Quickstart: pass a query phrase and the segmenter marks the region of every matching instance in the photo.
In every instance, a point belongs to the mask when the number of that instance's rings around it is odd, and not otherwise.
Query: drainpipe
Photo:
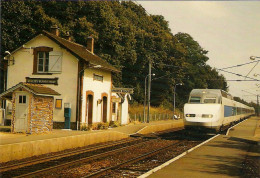
[[[76,118],[77,130],[79,130],[81,113],[80,113],[82,105],[81,107],[81,105],[82,101],[81,103],[82,95],[81,97],[82,93],[81,89],[82,87],[82,74],[84,74],[84,70],[82,70],[83,66],[82,68],[82,63],[83,62],[79,61],[78,72],[79,70],[78,75],[78,84],[77,99],[77,116]]]

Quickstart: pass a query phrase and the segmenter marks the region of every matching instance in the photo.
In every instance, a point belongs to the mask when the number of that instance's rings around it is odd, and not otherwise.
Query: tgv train
[[[196,129],[203,129],[216,132],[221,131],[234,124],[234,123],[246,118],[256,113],[253,107],[249,107],[241,103],[234,101],[232,96],[226,92],[219,89],[193,89],[190,94],[188,103],[184,104],[184,123],[185,129],[195,128]]]

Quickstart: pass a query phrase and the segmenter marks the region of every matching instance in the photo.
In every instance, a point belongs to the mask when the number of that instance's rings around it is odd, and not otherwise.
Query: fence
[[[149,121],[155,121],[164,120],[168,120],[179,119],[183,117],[181,115],[177,115],[177,118],[175,114],[175,119],[173,114],[161,113],[150,113],[150,116]],[[130,114],[130,119],[132,123],[134,121],[145,122],[147,118],[147,114],[146,116],[146,119],[144,119],[144,115],[140,113],[136,113],[138,114]]]

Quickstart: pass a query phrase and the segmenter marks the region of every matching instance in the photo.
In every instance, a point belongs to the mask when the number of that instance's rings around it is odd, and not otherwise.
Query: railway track
[[[143,160],[154,155],[159,153],[160,152],[164,151],[169,148],[173,146],[175,146],[181,143],[182,142],[176,142],[178,143],[170,144],[162,148],[154,150],[150,152],[146,153],[142,155],[131,159],[121,163],[114,166],[112,166],[103,170],[98,171],[89,175],[81,177],[81,178],[98,177],[99,177],[107,173],[108,172],[112,172],[110,171],[117,169],[121,169],[119,168],[130,164],[135,163],[141,160]]]
[[[145,141],[141,138],[130,138],[130,139],[118,141],[104,145],[101,145],[88,148],[78,149],[69,152],[57,154],[55,154],[49,157],[44,157],[39,159],[35,159],[27,161],[24,161],[5,166],[0,167],[0,172],[3,177],[22,177],[32,175],[37,175],[46,171],[54,170],[55,169],[65,167],[71,163],[73,162],[61,164],[59,165],[60,162],[67,162],[64,160],[69,159],[75,159],[80,158],[86,156],[90,159],[93,159],[99,155],[103,154],[98,154],[100,152],[105,152],[103,155],[107,154],[110,153],[105,151],[107,150],[113,149],[118,150],[123,149],[129,147],[126,145],[132,144],[134,145],[139,143],[143,143]],[[84,155],[92,152],[96,152],[97,154],[95,155]],[[37,170],[35,171],[33,173],[33,170]],[[96,153],[91,153],[94,154]]]
[[[187,137],[185,134],[180,136],[177,133],[176,137],[179,137],[180,140],[174,143],[170,144],[167,145],[161,148],[150,151],[143,154],[127,160],[116,165],[95,172],[82,177],[80,178],[101,177],[137,177],[148,171],[153,168],[156,167],[178,155],[186,151],[194,146],[199,144],[199,141],[188,140],[184,139]],[[161,160],[157,158],[159,158],[164,156],[166,152],[173,153],[174,153],[167,157]],[[197,142],[194,144],[190,144],[190,142]],[[214,135],[210,135],[212,136],[207,136],[210,138]],[[163,136],[165,137],[164,138],[168,139],[168,137]],[[194,135],[195,137],[198,135]],[[173,157],[171,155],[175,155]]]
[[[28,166],[54,160],[74,155],[83,153],[88,152],[99,149],[106,148],[121,144],[129,143],[131,142],[140,140],[140,138],[138,139],[132,139],[122,140],[115,142],[109,143],[105,145],[93,146],[94,147],[80,148],[76,149],[69,152],[64,152],[56,154],[51,156],[35,159],[13,163],[4,166],[0,166],[0,172],[4,172]]]
[[[40,158],[25,161],[21,161],[13,163],[8,163],[8,165],[2,166],[0,166],[0,172],[4,172],[32,165],[41,163],[58,159],[74,155],[92,151],[99,149],[106,148],[118,145],[123,144],[140,141],[143,138],[154,138],[161,134],[176,131],[183,129],[183,127],[179,128],[171,129],[164,131],[162,131],[155,133],[144,135],[135,135],[131,136],[134,137],[137,139],[132,138],[121,140],[109,143],[104,144],[97,146],[93,146],[85,148],[78,148],[75,150],[69,150],[69,151],[64,153],[64,152],[56,154],[51,156]],[[135,137],[143,137],[141,138],[137,138]]]
[[[176,150],[176,148],[181,147],[181,152],[185,151],[185,145],[190,145],[187,141],[189,134],[179,128],[174,130],[174,135],[173,130],[169,130],[165,132],[156,133],[150,134],[146,136],[142,136],[137,138],[132,138],[127,140],[119,141],[102,145],[79,149],[74,150],[66,153],[55,154],[51,157],[28,161],[17,163],[19,164],[14,164],[3,167],[0,167],[1,175],[4,177],[64,177],[64,175],[59,175],[59,172],[63,172],[68,170],[75,169],[84,165],[93,164],[97,164],[103,160],[117,160],[116,155],[122,154],[126,152],[130,153],[126,156],[121,158],[116,164],[112,164],[112,163],[105,168],[99,168],[87,171],[82,175],[78,176],[72,175],[75,177],[99,177],[105,175],[105,178],[110,173],[114,171],[120,172],[120,168],[123,171],[127,169],[125,166],[128,165],[135,164],[146,159],[152,158],[152,157],[164,152],[168,149],[171,150],[171,149]],[[132,152],[138,151],[145,146],[149,149],[154,147],[155,149],[149,150],[142,154],[136,155]],[[197,135],[189,141],[194,142],[194,140],[199,139],[195,142],[199,142],[200,139]],[[142,173],[148,171],[145,167]],[[163,145],[159,145],[165,141],[166,141]],[[170,159],[175,156],[170,157],[165,159]],[[163,163],[165,160],[157,162]],[[174,151],[167,151],[170,152],[176,152]],[[146,139],[148,138],[154,138],[152,139]],[[128,151],[133,149],[134,151]],[[117,177],[122,177],[121,175]]]
[[[112,155],[108,157],[97,160],[92,163],[83,164],[77,167],[67,170],[61,172],[57,172],[52,176],[59,177],[71,177],[69,176],[78,177],[137,177],[150,170],[177,156],[191,148],[197,145],[211,136],[207,136],[203,138],[199,138],[198,134],[194,135],[191,139],[184,130],[171,133],[166,133],[159,135],[157,139],[154,139],[150,142],[146,142],[142,147],[138,147],[134,150],[128,149],[126,153],[123,152]]]

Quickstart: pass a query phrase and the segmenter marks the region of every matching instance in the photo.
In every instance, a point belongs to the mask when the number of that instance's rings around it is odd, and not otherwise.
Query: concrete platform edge
[[[115,141],[130,137],[128,135],[123,133],[111,131],[105,133],[104,135],[104,132],[89,134],[77,135],[65,137],[47,139],[41,140],[33,141],[18,143],[2,145],[0,145],[0,163],[6,162],[14,160],[17,160],[34,156],[38,156],[43,154],[61,151],[74,148],[81,147],[89,145],[94,144],[110,141]]]
[[[110,130],[110,131],[101,132],[77,135],[60,137],[50,138],[46,139],[29,141],[23,142],[0,145],[0,163],[16,160],[27,158],[34,156],[61,151],[68,149],[76,148],[104,142],[115,141],[127,138],[129,138],[131,134],[129,134],[117,131]],[[166,130],[179,127],[183,127],[183,122],[181,119],[176,122],[170,123],[166,123],[146,126],[135,133],[146,134]]]
[[[145,178],[157,171],[167,166],[177,160],[186,155],[192,151],[207,143],[220,135],[221,134],[218,134],[213,137],[209,139],[194,147],[185,152],[184,152],[176,157],[172,159],[157,167],[138,177],[139,178]]]
[[[236,124],[231,127],[227,130],[226,135],[228,136],[229,133],[231,129],[239,125],[247,120],[246,118],[244,121],[243,119],[243,121]]]
[[[259,120],[256,126],[255,130],[254,137],[260,137],[260,120]],[[260,141],[258,143],[260,146]]]
[[[159,132],[165,130],[171,129],[174,128],[183,127],[184,125],[183,126],[183,122],[181,119],[179,122],[164,124],[152,125],[146,126],[137,132],[137,133],[142,134],[146,134],[155,132]]]

